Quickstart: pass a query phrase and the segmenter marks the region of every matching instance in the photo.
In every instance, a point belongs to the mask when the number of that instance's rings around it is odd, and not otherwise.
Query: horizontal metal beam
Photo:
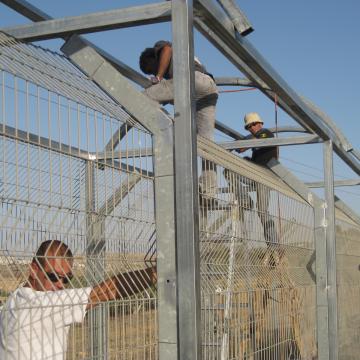
[[[309,132],[305,129],[301,127],[289,126],[284,126],[280,127],[276,127],[268,128],[271,132],[275,133],[296,132],[304,133],[308,133]]]
[[[111,151],[112,150],[101,152],[99,152],[96,157],[99,160],[109,159],[116,158],[114,159],[126,158],[130,158],[128,159],[139,157],[149,157],[153,156],[153,152],[152,147],[146,147],[148,148],[130,149],[117,150]]]
[[[230,136],[237,140],[245,140],[253,138],[252,134],[243,135],[240,133],[234,130],[219,122],[217,122],[217,124],[216,129],[217,129]],[[309,133],[307,130],[301,127],[291,126],[279,126],[281,127],[276,127],[266,128],[273,133]]]
[[[1,127],[0,135],[14,140],[23,142],[65,155],[91,161],[102,160],[104,161],[98,163],[99,167],[105,164],[118,170],[129,172],[134,172],[144,177],[154,177],[153,173],[143,169],[126,164],[116,161],[112,158],[105,159],[101,159],[98,157],[85,150],[62,143],[28,132],[5,125]]]
[[[233,129],[232,129],[226,125],[218,121],[216,121],[215,126],[216,129],[225,134],[237,140],[245,139],[247,137],[245,136]]]
[[[346,151],[346,144],[342,144],[338,136],[322,121],[321,117],[309,108],[309,107],[294,90],[289,87],[288,85],[249,42],[235,31],[230,19],[215,6],[215,4],[208,0],[196,0],[194,4],[196,18],[195,23],[200,32],[201,32],[251,80],[258,83],[259,89],[272,99],[274,98],[265,87],[271,88],[272,92],[277,95],[279,102],[288,113],[305,128],[310,129],[325,140],[330,139],[334,145],[334,150],[356,173],[360,175],[360,164],[358,160]]]
[[[218,145],[228,150],[236,150],[242,148],[262,147],[277,146],[285,146],[305,144],[319,143],[323,141],[316,135],[311,135],[300,137],[275,138],[265,139],[253,139],[251,135],[247,137],[243,137],[243,139],[235,141],[218,143]],[[97,159],[120,158],[145,157],[153,156],[152,148],[148,147],[149,148],[130,149],[126,149],[114,151],[105,151],[97,154]]]
[[[215,128],[225,134],[231,137],[236,140],[246,140],[251,139],[254,137],[250,134],[244,135],[233,129],[222,123],[218,121],[216,121]],[[302,133],[307,133],[309,132],[305,129],[300,127],[290,126],[284,126],[280,127],[276,127],[268,128],[272,133],[288,133],[286,132],[295,133],[293,132]]]
[[[309,136],[297,137],[275,138],[261,139],[243,140],[239,140],[231,142],[226,142],[218,143],[218,145],[228,150],[235,150],[243,148],[251,148],[255,147],[257,148],[264,147],[296,145],[305,144],[309,144],[320,143],[323,141],[316,135],[307,135]]]
[[[348,180],[340,180],[334,181],[334,186],[338,187],[347,186],[353,186],[360,185],[360,179],[350,179]],[[306,182],[305,184],[310,188],[320,188],[324,187],[324,182],[322,181],[318,181],[320,182]]]
[[[62,154],[79,158],[86,160],[94,160],[89,152],[76,147],[61,143],[42,136],[12,127],[7,125],[0,126],[0,135],[19,141],[28,143],[32,145],[37,146],[51,150]]]
[[[169,21],[171,18],[171,3],[167,2],[124,8],[78,16],[61,18],[42,21],[34,24],[20,26],[1,29],[5,32],[19,39],[30,41],[36,41],[54,38],[70,36],[74,33],[78,34],[82,34],[95,32],[149,24]]]
[[[257,87],[257,84],[253,82],[246,78],[232,77],[215,77],[215,81],[218,86],[236,86]]]

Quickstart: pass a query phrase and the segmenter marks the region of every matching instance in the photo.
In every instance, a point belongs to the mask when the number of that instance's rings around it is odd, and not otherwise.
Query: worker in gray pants
[[[147,96],[163,105],[169,104],[173,104],[174,98],[173,73],[172,48],[171,42],[162,40],[155,43],[153,47],[147,48],[141,53],[139,61],[140,68],[145,74],[152,75],[151,79],[152,85],[143,91]],[[214,140],[215,115],[218,92],[215,82],[211,74],[210,75],[196,57],[194,61],[195,67],[195,88],[197,133],[201,136],[211,140]],[[200,191],[205,194],[215,194],[217,186],[216,170],[212,169],[210,171],[203,161],[202,169],[202,173],[199,180]]]

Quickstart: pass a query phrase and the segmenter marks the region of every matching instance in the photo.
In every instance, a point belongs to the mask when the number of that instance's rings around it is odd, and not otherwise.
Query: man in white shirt
[[[70,281],[72,277],[73,255],[67,245],[57,240],[50,240],[42,243],[36,253],[30,266],[30,274],[24,286],[20,287],[9,296],[0,313],[0,360],[64,360],[67,349],[67,340],[70,324],[82,322],[87,310],[101,302],[126,297],[142,291],[156,283],[156,273],[155,268],[149,268],[116,275],[93,287],[70,289],[65,289],[64,285]]]

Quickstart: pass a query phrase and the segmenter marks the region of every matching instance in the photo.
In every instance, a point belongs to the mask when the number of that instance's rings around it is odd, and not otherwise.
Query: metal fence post
[[[86,228],[87,240],[86,249],[87,279],[89,279],[94,283],[103,280],[105,265],[105,252],[104,225],[102,220],[95,215],[95,193],[96,189],[95,172],[96,171],[94,162],[88,160],[85,164],[86,168],[86,178],[85,182],[86,196],[86,208],[87,212],[86,221]],[[90,346],[89,345],[91,356],[97,359],[107,359],[107,341],[106,304],[100,304],[90,311],[89,315],[91,326],[89,330]]]
[[[327,271],[327,286],[328,308],[329,338],[329,360],[338,360],[338,341],[337,290],[337,278],[336,255],[336,241],[335,224],[334,191],[333,156],[333,145],[331,140],[329,140],[324,142],[324,176],[326,207],[325,211],[326,217],[326,239]]]
[[[328,309],[327,286],[327,270],[326,247],[325,213],[325,203],[318,198],[314,203],[315,249],[315,255],[316,261],[315,265],[316,281],[316,312],[318,359],[321,360],[329,360],[329,338],[328,334],[329,330],[328,325]]]
[[[201,356],[201,324],[200,316],[201,312],[200,289],[198,208],[197,167],[197,143],[194,104],[194,64],[193,41],[193,2],[189,0],[172,0],[173,63],[174,75],[174,121],[175,169],[176,179],[175,183],[176,213],[177,276],[178,332],[179,353],[177,359],[186,360],[199,360]]]

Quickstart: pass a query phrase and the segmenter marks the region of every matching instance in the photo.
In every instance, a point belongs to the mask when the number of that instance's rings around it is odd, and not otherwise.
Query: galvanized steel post
[[[333,160],[333,145],[331,140],[324,142],[324,175],[326,207],[325,211],[326,217],[326,241],[327,275],[327,286],[328,308],[329,344],[329,360],[338,360],[338,341],[337,290],[337,278],[336,255],[336,244],[335,221],[334,187]]]
[[[96,202],[95,198],[96,190],[96,166],[92,160],[85,163],[86,169],[86,230],[87,240],[86,249],[87,279],[91,279],[93,283],[100,282],[103,278],[105,270],[105,243],[103,222],[95,215],[96,209]],[[89,318],[92,325],[89,330],[90,346],[90,355],[98,359],[107,359],[107,325],[106,308],[107,304],[101,303],[89,311]]]
[[[173,61],[174,77],[174,123],[175,167],[176,231],[177,253],[177,293],[178,315],[178,340],[179,348],[178,359],[185,360],[197,360],[201,359],[200,332],[200,291],[198,205],[197,158],[197,145],[194,98],[194,64],[193,41],[193,2],[189,0],[172,0]]]

